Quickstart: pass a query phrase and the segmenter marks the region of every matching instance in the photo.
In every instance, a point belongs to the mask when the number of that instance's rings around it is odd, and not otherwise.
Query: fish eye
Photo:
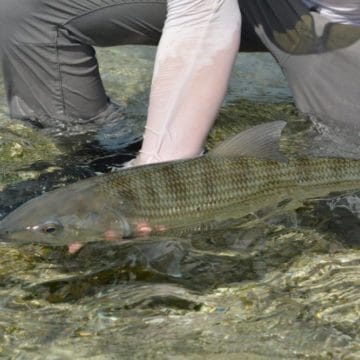
[[[58,231],[58,230],[63,228],[62,224],[58,221],[56,220],[52,220],[44,223],[39,227],[39,230],[46,234],[53,234]]]

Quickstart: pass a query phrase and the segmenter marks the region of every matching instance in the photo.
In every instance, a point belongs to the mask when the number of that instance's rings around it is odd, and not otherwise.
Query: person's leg
[[[240,6],[247,15],[256,32],[266,46],[272,53],[282,68],[291,88],[296,104],[300,111],[309,116],[318,128],[323,129],[334,141],[338,141],[340,145],[349,142],[356,145],[360,145],[360,35],[360,27],[331,23],[323,16],[306,8],[300,0],[239,0]]]
[[[27,13],[16,16],[18,25],[11,24],[13,29],[2,41],[3,69],[6,91],[12,117],[29,119],[44,127],[54,128],[56,132],[66,131],[76,132],[77,125],[83,126],[94,122],[105,121],[113,109],[105,92],[100,76],[93,46],[110,46],[124,44],[157,44],[166,14],[166,0],[140,0],[136,2],[121,0],[59,0],[55,2],[42,0],[4,0],[0,5],[0,25],[9,14],[20,13],[19,6],[23,2],[30,8]]]

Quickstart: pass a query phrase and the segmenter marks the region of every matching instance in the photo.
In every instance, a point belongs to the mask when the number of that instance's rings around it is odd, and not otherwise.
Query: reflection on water
[[[295,212],[283,214],[245,230],[231,227],[227,230],[206,232],[181,238],[155,238],[150,241],[107,245],[98,242],[86,246],[74,255],[70,255],[64,247],[25,246],[0,243],[0,357],[12,359],[50,359],[195,358],[264,359],[355,359],[360,357],[360,265],[359,218],[360,204],[356,192],[308,202]],[[13,207],[43,191],[101,172],[110,171],[131,157],[136,147],[115,152],[116,140],[105,136],[101,129],[96,140],[88,136],[56,141],[7,118],[5,104],[0,104],[0,217]],[[229,134],[257,123],[283,118],[289,121],[282,144],[284,152],[297,154],[311,143],[307,137],[312,132],[307,123],[296,114],[283,79],[273,62],[262,56],[239,57],[228,97],[209,140],[209,147]],[[101,52],[105,85],[114,99],[124,105],[124,116],[138,122],[140,130],[144,122],[153,55],[153,48],[128,48]]]

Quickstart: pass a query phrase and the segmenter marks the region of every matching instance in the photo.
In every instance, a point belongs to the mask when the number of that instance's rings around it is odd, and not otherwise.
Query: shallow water
[[[204,232],[182,238],[155,238],[148,242],[137,242],[120,245],[90,244],[73,256],[61,247],[28,246],[0,243],[0,359],[98,359],[139,358],[174,359],[222,359],[360,359],[360,257],[359,224],[360,204],[357,193],[335,196],[307,203],[300,209],[271,217],[269,222],[258,224],[247,230],[230,228],[225,231]],[[24,201],[42,192],[79,179],[115,169],[132,156],[137,147],[117,149],[116,131],[100,129],[95,139],[86,135],[56,141],[36,130],[28,129],[18,122],[8,119],[3,101],[0,105],[0,217]],[[296,113],[284,79],[275,63],[266,55],[241,55],[238,60],[227,98],[216,125],[209,139],[208,148],[230,134],[255,124],[282,118],[289,122],[282,145],[285,153],[299,153],[309,144],[309,124]],[[101,51],[100,58],[105,85],[112,98],[124,106],[124,118],[136,121],[136,131],[141,131],[145,118],[154,49],[145,47],[126,47]]]

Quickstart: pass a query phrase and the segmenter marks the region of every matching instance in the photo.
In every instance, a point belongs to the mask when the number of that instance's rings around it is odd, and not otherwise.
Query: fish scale
[[[313,186],[323,187],[324,191],[316,191],[316,195],[344,189],[360,187],[360,169],[358,161],[348,159],[291,159],[287,162],[280,162],[250,158],[227,159],[208,156],[209,157],[142,167],[108,177],[104,177],[104,192],[126,200],[130,205],[131,211],[126,215],[137,220],[144,219],[152,225],[163,225],[173,228],[194,222],[206,222],[215,218],[221,221],[228,218],[230,212],[235,219],[258,209],[258,204],[265,206],[290,198],[313,196]],[[331,184],[335,185],[332,189],[328,189]],[[356,183],[352,184],[354,178]]]
[[[26,203],[8,215],[0,224],[0,238],[31,242],[70,244],[75,241],[82,242],[117,239],[159,232],[178,230],[189,230],[215,227],[243,217],[275,205],[282,210],[309,198],[322,197],[328,193],[360,189],[360,161],[353,159],[325,158],[294,158],[286,159],[278,150],[278,141],[285,122],[279,121],[256,126],[225,141],[207,155],[192,159],[135,167],[85,180],[45,194]]]
[[[144,219],[152,225],[162,225],[174,227],[201,221],[205,222],[215,218],[219,221],[229,217],[229,212],[232,212],[234,217],[240,217],[255,210],[260,202],[266,205],[273,202],[278,202],[289,196],[289,190],[295,186],[296,170],[293,166],[273,161],[247,158],[235,159],[227,159],[212,157],[207,157],[185,161],[141,167],[107,177],[104,177],[103,192],[105,196],[118,197],[129,204],[128,217],[133,218],[135,222]]]

